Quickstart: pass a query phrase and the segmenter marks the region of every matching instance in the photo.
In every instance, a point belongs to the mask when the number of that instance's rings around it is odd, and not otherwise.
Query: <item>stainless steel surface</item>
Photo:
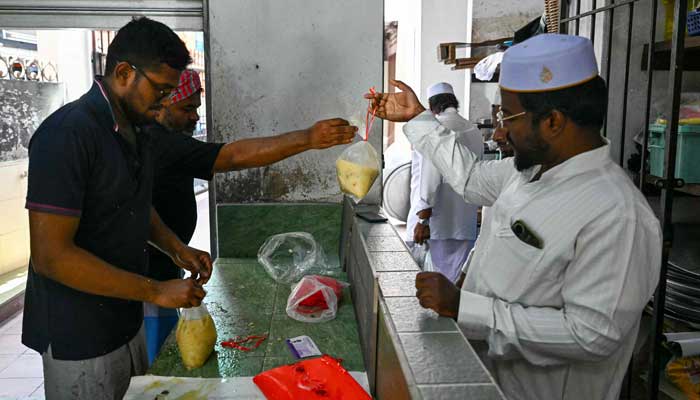
[[[383,194],[383,209],[388,215],[402,222],[406,222],[408,214],[410,210],[410,191],[411,169],[411,163],[409,162],[398,166],[391,171],[388,172],[384,181]]]
[[[4,28],[25,28],[42,29],[65,28],[100,29],[117,29],[129,22],[133,17],[142,16],[147,16],[158,20],[177,30],[199,31],[203,29],[203,9],[202,0],[152,0],[134,1],[124,0],[102,1],[66,0],[0,0],[0,25]]]

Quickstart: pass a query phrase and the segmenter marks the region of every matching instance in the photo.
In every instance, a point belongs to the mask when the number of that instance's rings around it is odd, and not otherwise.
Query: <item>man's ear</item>
[[[561,112],[557,110],[552,110],[551,113],[540,121],[540,131],[543,137],[544,138],[553,139],[561,135],[564,131],[565,126],[567,122],[566,116]]]
[[[128,62],[119,62],[115,67],[113,74],[113,79],[117,84],[122,86],[126,86],[130,83],[131,79],[135,79],[135,71]]]

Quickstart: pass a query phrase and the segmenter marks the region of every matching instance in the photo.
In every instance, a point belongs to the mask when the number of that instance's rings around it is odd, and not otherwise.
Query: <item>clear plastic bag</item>
[[[414,243],[411,249],[411,253],[414,259],[421,269],[425,270],[425,265],[428,260],[429,256],[429,246],[427,240],[424,244],[420,244]]]
[[[295,285],[288,299],[286,310],[288,316],[298,321],[315,323],[328,321],[334,319],[337,313],[338,304],[342,298],[342,291],[348,284],[329,277],[314,275],[310,275],[303,278],[299,283]]]
[[[381,165],[376,151],[368,141],[362,141],[352,145],[345,150],[336,161],[337,177],[341,191],[349,196],[356,202],[358,202],[367,195],[379,174]]]
[[[176,328],[176,339],[183,363],[187,369],[192,369],[202,367],[213,351],[217,338],[216,328],[212,319],[205,305],[203,303],[202,306],[182,309],[181,315]]]
[[[313,273],[332,274],[336,272],[329,266],[321,245],[317,243],[313,236],[306,232],[291,232],[271,236],[263,243],[258,252],[258,261],[276,282],[290,284],[299,281],[303,276]]]

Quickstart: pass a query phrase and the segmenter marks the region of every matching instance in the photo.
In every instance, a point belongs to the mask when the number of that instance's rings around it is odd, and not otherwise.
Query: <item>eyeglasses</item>
[[[142,76],[146,78],[146,79],[152,87],[158,91],[159,99],[161,99],[167,96],[171,93],[173,89],[171,88],[163,89],[155,82],[145,74],[146,73],[134,65],[130,64],[131,68],[142,75]]]
[[[523,112],[505,117],[502,109],[498,109],[500,110],[496,113],[497,121],[498,123],[500,128],[504,128],[504,122],[524,115],[527,114],[527,111],[523,111]]]

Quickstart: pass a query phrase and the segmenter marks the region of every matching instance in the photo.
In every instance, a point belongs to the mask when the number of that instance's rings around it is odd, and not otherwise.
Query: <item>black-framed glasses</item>
[[[159,85],[150,78],[149,78],[147,74],[139,68],[132,64],[130,64],[130,67],[135,71],[145,77],[146,79],[153,88],[157,90],[159,95],[159,99],[161,99],[167,96],[172,92],[173,88],[166,89],[162,89]]]

